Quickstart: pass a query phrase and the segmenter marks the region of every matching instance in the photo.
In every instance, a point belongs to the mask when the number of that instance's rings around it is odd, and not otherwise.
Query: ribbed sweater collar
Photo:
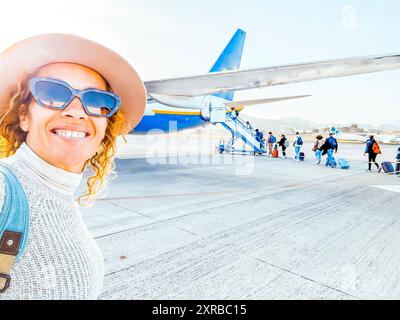
[[[24,142],[16,152],[15,156],[16,160],[19,160],[25,170],[35,176],[44,184],[48,187],[64,194],[72,196],[81,183],[82,177],[84,175],[69,172],[65,170],[55,167],[40,157]]]

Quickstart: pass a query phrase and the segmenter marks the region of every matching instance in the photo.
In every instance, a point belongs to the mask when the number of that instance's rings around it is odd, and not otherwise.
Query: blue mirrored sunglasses
[[[91,88],[83,90],[79,90],[71,87],[67,82],[49,78],[36,77],[29,80],[30,91],[38,104],[43,107],[59,110],[63,110],[72,102],[75,97],[79,98],[86,113],[91,116],[98,117],[110,117],[116,113],[120,107],[121,102],[119,97],[115,94],[111,92]]]

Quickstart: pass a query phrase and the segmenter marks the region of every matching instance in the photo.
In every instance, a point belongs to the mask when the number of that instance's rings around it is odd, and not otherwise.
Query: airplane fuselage
[[[202,126],[210,123],[209,121],[203,117],[199,109],[186,109],[170,107],[156,102],[154,103],[147,104],[144,115],[141,121],[131,133],[136,134],[159,133],[169,133]]]

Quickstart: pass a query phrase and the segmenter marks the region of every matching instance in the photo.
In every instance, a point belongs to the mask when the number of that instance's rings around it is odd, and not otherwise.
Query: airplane
[[[368,140],[371,135],[373,135],[376,141],[381,143],[388,144],[400,144],[400,136],[392,135],[385,135],[369,133],[364,133],[360,134],[354,133],[344,133],[339,130],[335,128],[331,128],[331,132],[334,133],[334,134],[339,141],[352,142],[357,142],[364,143]]]
[[[234,101],[234,92],[240,90],[245,90],[331,78],[355,75],[396,69],[400,69],[400,54],[392,54],[369,56],[295,64],[284,65],[244,70],[240,70],[241,61],[246,35],[245,31],[238,29],[208,73],[199,75],[144,82],[148,95],[146,110],[141,121],[130,134],[145,134],[153,131],[167,133],[193,128],[213,123],[220,123],[232,132],[233,136],[237,135],[236,128],[245,126],[239,121],[227,116],[232,115],[235,110],[241,111],[244,107],[308,97],[311,95],[266,98],[257,100]],[[246,142],[253,146],[259,143],[243,130],[237,134]]]
[[[380,142],[388,144],[400,144],[400,136],[390,135],[374,135],[375,139],[379,142]]]

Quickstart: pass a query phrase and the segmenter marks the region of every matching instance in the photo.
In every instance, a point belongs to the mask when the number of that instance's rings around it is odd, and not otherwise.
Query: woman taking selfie
[[[76,36],[59,34],[50,34],[33,37],[17,43],[0,55],[0,155],[1,159],[0,186],[0,294],[0,299],[97,299],[101,292],[104,272],[103,258],[95,242],[84,224],[79,210],[79,206],[93,201],[106,185],[113,168],[117,136],[125,134],[137,125],[143,114],[146,101],[146,93],[141,79],[127,61],[114,52],[96,43]],[[86,191],[76,195],[86,169],[88,178],[84,183]],[[19,225],[22,216],[27,217],[24,232],[17,232]]]

